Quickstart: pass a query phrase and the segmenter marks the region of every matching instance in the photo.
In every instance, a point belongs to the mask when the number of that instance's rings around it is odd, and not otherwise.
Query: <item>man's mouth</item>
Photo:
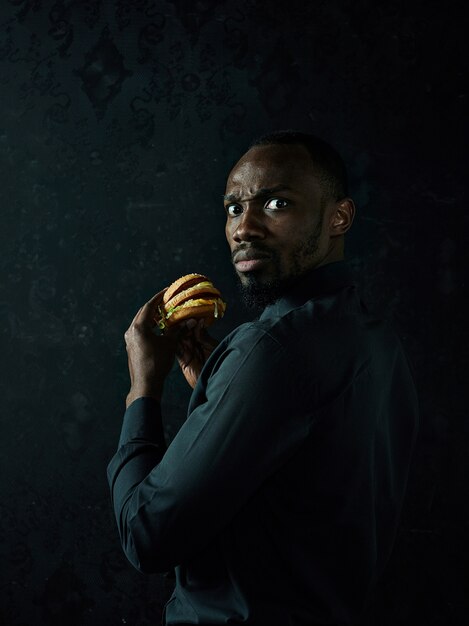
[[[270,259],[270,255],[266,253],[254,250],[246,249],[248,250],[241,250],[234,255],[233,261],[238,272],[249,272],[263,267]]]

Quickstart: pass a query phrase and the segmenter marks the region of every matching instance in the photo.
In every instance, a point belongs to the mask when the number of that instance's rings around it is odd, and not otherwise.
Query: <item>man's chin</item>
[[[256,272],[249,272],[243,274],[242,278],[238,275],[239,280],[238,285],[243,303],[248,308],[264,308],[278,300],[281,296],[285,288],[284,281],[279,279],[261,280]]]

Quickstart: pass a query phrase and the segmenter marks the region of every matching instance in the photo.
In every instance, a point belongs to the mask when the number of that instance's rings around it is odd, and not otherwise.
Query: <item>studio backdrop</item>
[[[106,480],[106,467],[116,448],[129,385],[124,333],[140,306],[174,279],[189,272],[205,273],[221,288],[229,307],[212,332],[219,339],[251,315],[241,305],[225,236],[222,195],[229,170],[255,137],[270,130],[292,128],[314,133],[334,145],[346,161],[357,215],[346,240],[346,255],[355,270],[369,307],[392,320],[413,362],[421,405],[421,427],[403,515],[393,554],[366,626],[465,625],[469,606],[463,584],[462,565],[468,554],[467,413],[462,391],[466,387],[468,330],[463,311],[463,262],[467,252],[468,213],[463,202],[463,181],[468,176],[462,150],[467,144],[467,32],[458,3],[412,2],[205,0],[194,2],[154,0],[3,0],[0,9],[0,157],[1,205],[0,308],[2,315],[0,560],[1,570],[0,622],[6,626],[157,625],[175,581],[161,574],[143,576],[133,569],[122,553]],[[162,409],[168,445],[185,419],[190,390],[175,366],[167,385]]]

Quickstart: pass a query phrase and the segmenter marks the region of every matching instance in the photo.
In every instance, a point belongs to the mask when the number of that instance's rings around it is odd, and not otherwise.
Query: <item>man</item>
[[[152,330],[154,316],[162,291],[140,309],[125,335],[131,381],[119,447],[107,470],[123,549],[133,565],[142,572],[162,572],[175,568],[176,587],[164,610],[165,624],[195,624],[300,625],[357,623],[390,553],[401,509],[418,420],[417,398],[411,372],[401,343],[387,322],[373,318],[363,305],[344,255],[344,236],[352,224],[356,207],[347,194],[345,169],[340,157],[329,145],[310,135],[288,131],[262,137],[242,156],[229,175],[225,192],[226,234],[245,304],[265,308],[259,318],[234,330],[216,347],[196,320],[173,333],[157,337]],[[187,379],[194,388],[186,421],[168,448],[163,437],[160,408],[164,382],[176,356]]]

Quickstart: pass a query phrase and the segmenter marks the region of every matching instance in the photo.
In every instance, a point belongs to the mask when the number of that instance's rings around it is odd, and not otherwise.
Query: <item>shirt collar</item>
[[[290,287],[280,299],[265,308],[259,319],[262,320],[277,316],[284,315],[293,309],[303,305],[306,301],[324,294],[333,292],[348,286],[356,284],[352,269],[349,261],[344,260],[340,260],[323,265],[310,271]]]

